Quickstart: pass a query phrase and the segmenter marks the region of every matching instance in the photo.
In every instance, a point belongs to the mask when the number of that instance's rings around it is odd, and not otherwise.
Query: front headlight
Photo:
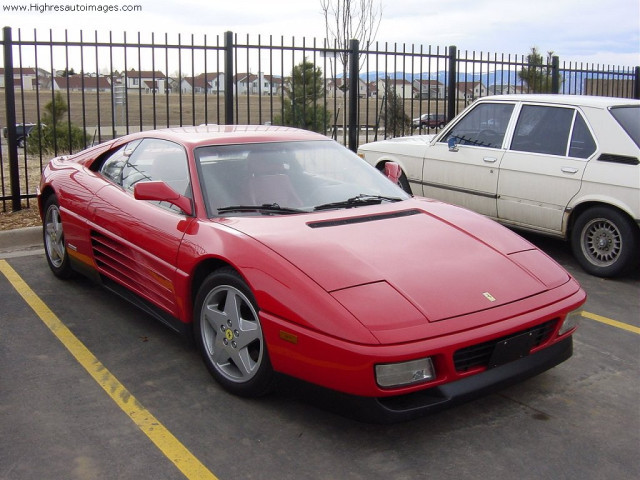
[[[379,386],[385,388],[405,386],[429,381],[435,379],[435,373],[432,361],[430,357],[406,362],[375,365],[375,371],[376,381]]]
[[[582,317],[582,310],[575,310],[566,315],[565,319],[560,328],[558,334],[560,336],[576,328],[578,325]]]

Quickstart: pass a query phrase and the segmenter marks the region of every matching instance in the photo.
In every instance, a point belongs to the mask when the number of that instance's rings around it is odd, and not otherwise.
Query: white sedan
[[[396,162],[401,168],[400,185],[408,192],[459,205],[491,217],[508,226],[564,238],[570,241],[574,255],[588,273],[605,277],[621,275],[638,266],[640,254],[640,100],[568,95],[531,95],[490,96],[482,98],[468,107],[437,135],[411,136],[361,145],[358,152],[367,162],[381,169],[389,162]]]

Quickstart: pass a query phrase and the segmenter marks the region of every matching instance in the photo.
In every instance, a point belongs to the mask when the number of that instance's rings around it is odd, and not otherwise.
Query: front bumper
[[[572,335],[555,344],[523,358],[463,379],[420,391],[398,396],[375,398],[359,397],[328,390],[322,394],[315,388],[312,401],[325,409],[331,410],[339,414],[365,422],[386,424],[407,421],[417,417],[463,403],[499,390],[537,375],[555,366],[571,357],[573,350]]]

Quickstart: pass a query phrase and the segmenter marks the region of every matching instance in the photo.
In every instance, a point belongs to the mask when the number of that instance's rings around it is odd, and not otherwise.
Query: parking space
[[[621,280],[602,280],[582,273],[563,243],[531,235],[531,239],[575,275],[590,296],[584,310],[590,314],[575,335],[574,356],[556,368],[526,382],[468,404],[410,422],[387,426],[363,424],[331,412],[293,382],[284,382],[276,393],[254,401],[227,395],[210,377],[195,350],[171,331],[112,294],[79,279],[63,282],[52,277],[40,250],[0,258],[33,293],[19,293],[14,280],[0,273],[1,308],[0,313],[0,479],[62,478],[71,479],[117,478],[322,479],[451,479],[492,477],[573,479],[634,478],[640,475],[639,347],[640,343],[640,272]],[[58,327],[46,326],[53,316],[89,351],[89,357],[74,358]],[[33,309],[26,301],[42,300],[42,309]]]

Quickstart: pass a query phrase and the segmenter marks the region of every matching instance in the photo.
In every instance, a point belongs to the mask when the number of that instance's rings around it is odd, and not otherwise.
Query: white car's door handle
[[[483,160],[486,163],[495,163],[497,160],[497,158],[495,157],[484,157]]]
[[[574,174],[578,172],[578,169],[573,167],[562,167],[561,170],[564,173],[570,174]]]

